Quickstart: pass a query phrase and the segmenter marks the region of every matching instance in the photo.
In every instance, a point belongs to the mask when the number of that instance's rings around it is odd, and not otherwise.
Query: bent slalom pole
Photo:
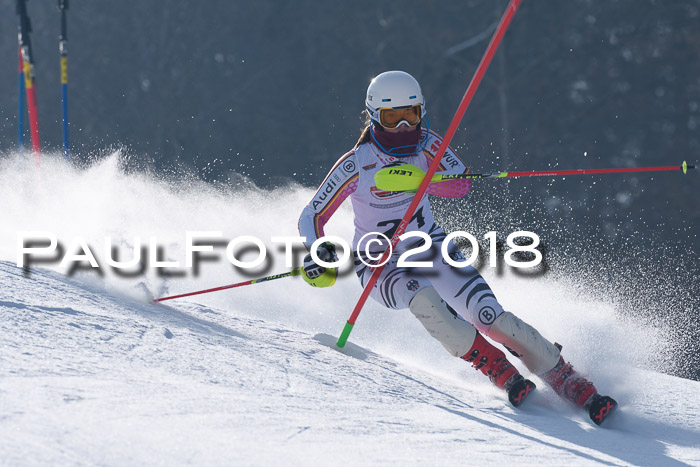
[[[303,267],[298,267],[289,272],[281,274],[273,275],[261,278],[229,285],[193,292],[172,296],[155,299],[152,301],[156,302],[196,295],[234,288],[282,278],[292,276],[302,275]]]
[[[63,129],[64,155],[66,162],[70,160],[69,154],[68,123],[68,104],[67,85],[68,81],[67,64],[68,57],[67,46],[67,27],[66,12],[68,8],[69,0],[58,0],[58,8],[61,13],[61,28],[59,38],[59,44],[62,96]]]
[[[18,40],[23,62],[24,80],[26,93],[27,105],[29,115],[32,143],[35,156],[35,162],[38,166],[40,158],[40,145],[38,119],[37,102],[35,84],[34,66],[30,36],[31,26],[26,7],[26,0],[17,0],[16,9],[19,19]]]
[[[510,23],[522,0],[510,0],[505,12],[502,17],[468,88],[430,166],[425,178],[421,183],[416,194],[391,239],[390,245],[384,253],[379,263],[383,265],[375,268],[360,297],[337,342],[338,347],[344,347],[355,323],[371,291],[374,287],[394,247],[398,244],[399,238],[405,231],[417,207],[425,193],[432,177],[436,172],[441,160],[481,81]]]
[[[589,169],[557,170],[521,172],[499,172],[478,174],[474,173],[446,174],[436,173],[430,179],[430,183],[438,183],[451,180],[462,179],[498,178],[515,177],[546,176],[580,175],[589,174],[624,173],[632,172],[681,171],[686,174],[688,169],[694,169],[695,165],[688,165],[684,160],[681,166],[645,167],[633,168]],[[388,191],[414,191],[418,189],[426,174],[423,170],[416,166],[408,164],[382,169],[376,173],[374,178],[377,188]]]

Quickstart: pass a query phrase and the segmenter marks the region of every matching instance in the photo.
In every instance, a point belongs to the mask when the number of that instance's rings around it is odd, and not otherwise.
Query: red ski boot
[[[564,361],[562,356],[553,369],[541,376],[554,390],[561,397],[588,411],[590,419],[597,425],[600,425],[617,410],[618,404],[611,396],[601,396],[597,391],[593,383],[576,373],[570,363]]]
[[[593,383],[576,373],[571,364],[567,362],[560,355],[560,359],[553,369],[541,375],[542,379],[550,385],[559,396],[573,403],[579,407],[584,408],[592,397],[597,391]]]
[[[489,377],[490,381],[498,387],[508,392],[509,400],[513,406],[518,407],[535,387],[535,384],[521,376],[518,371],[507,359],[503,352],[491,344],[478,333],[470,350],[461,358],[471,363],[473,367]]]

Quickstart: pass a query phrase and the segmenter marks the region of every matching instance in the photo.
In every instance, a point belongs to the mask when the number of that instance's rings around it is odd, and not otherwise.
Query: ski
[[[598,394],[594,394],[592,397],[592,401],[587,406],[589,416],[594,423],[599,426],[609,418],[616,411],[618,404],[611,396],[602,396]]]
[[[520,376],[507,390],[509,400],[512,405],[517,408],[523,403],[528,396],[536,387],[536,386],[533,382]]]

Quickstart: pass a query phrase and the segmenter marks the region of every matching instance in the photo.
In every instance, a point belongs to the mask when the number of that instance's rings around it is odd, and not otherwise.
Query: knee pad
[[[491,325],[488,336],[502,344],[515,355],[519,357],[529,370],[536,375],[540,375],[550,370],[557,364],[560,354],[560,349],[546,339],[535,329],[510,312],[503,312]]]
[[[471,349],[477,333],[475,328],[456,313],[451,311],[433,287],[427,287],[420,290],[412,299],[409,305],[411,311],[431,335],[441,343],[453,356],[462,357]]]

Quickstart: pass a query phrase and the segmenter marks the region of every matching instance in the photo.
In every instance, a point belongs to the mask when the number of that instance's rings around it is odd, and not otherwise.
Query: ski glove
[[[315,263],[309,253],[304,259],[302,276],[305,282],[315,287],[327,287],[331,286],[335,283],[337,276],[337,268],[326,268]],[[319,259],[328,262],[339,261],[334,246],[331,242],[325,242],[317,248],[317,255]]]

